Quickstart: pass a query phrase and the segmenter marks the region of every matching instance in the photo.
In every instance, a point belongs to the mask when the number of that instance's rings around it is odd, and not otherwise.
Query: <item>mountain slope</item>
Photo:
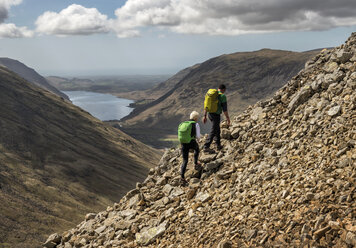
[[[35,85],[47,90],[65,99],[69,100],[68,96],[63,93],[56,88],[49,84],[45,78],[40,75],[33,69],[28,67],[19,61],[8,58],[0,58],[0,65],[4,66],[10,70],[24,78],[26,80],[34,84]]]
[[[157,166],[151,170],[145,181],[132,190],[118,203],[97,214],[87,215],[86,219],[75,228],[60,235],[52,235],[45,244],[59,248],[68,247],[98,247],[102,246],[123,247],[345,247],[356,247],[356,220],[355,216],[356,202],[356,63],[356,32],[344,44],[330,51],[325,50],[308,62],[303,70],[275,93],[273,97],[249,107],[241,114],[235,117],[231,129],[224,127],[222,131],[224,148],[216,154],[201,154],[200,159],[203,165],[202,171],[194,171],[192,161],[188,166],[187,177],[190,185],[186,187],[179,186],[179,166],[182,160],[178,149],[172,149],[166,152]]]
[[[149,127],[153,130],[157,130],[160,134],[175,134],[179,122],[187,118],[192,110],[196,110],[202,113],[204,97],[206,92],[209,88],[217,88],[219,84],[224,83],[227,87],[227,91],[228,105],[230,114],[235,114],[239,113],[249,105],[254,103],[269,96],[284,84],[288,80],[302,69],[306,61],[318,52],[314,51],[301,53],[276,50],[264,49],[259,51],[229,54],[210,59],[185,71],[188,73],[180,73],[185,77],[178,77],[179,81],[174,84],[168,84],[169,87],[157,86],[156,91],[164,93],[164,95],[149,104],[137,108],[128,116],[123,119],[124,130],[132,135],[141,127]],[[203,125],[203,132],[208,129]],[[132,133],[130,129],[136,130]],[[160,87],[164,90],[159,91]]]
[[[0,246],[7,244],[11,247],[37,247],[45,232],[67,228],[86,212],[104,208],[107,204],[116,200],[125,192],[146,176],[148,170],[159,158],[159,153],[126,135],[118,130],[104,124],[86,112],[57,96],[36,86],[32,85],[6,68],[0,67],[0,211]]]

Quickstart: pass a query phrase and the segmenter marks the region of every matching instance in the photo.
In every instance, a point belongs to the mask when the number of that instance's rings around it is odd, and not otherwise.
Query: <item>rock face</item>
[[[190,247],[355,247],[356,239],[356,190],[356,79],[356,33],[353,33],[345,44],[332,50],[325,50],[307,63],[305,69],[293,78],[270,99],[251,106],[240,115],[235,118],[230,129],[232,134],[228,140],[223,140],[223,149],[213,156],[204,154],[202,163],[203,169],[200,179],[187,177],[190,186],[183,187],[176,183],[179,178],[179,170],[181,159],[178,149],[167,150],[160,162],[142,184],[138,184],[133,194],[129,192],[119,203],[96,215],[93,219],[84,221],[75,228],[63,234],[56,247]],[[135,204],[129,204],[135,201],[136,194],[141,194],[143,201]],[[192,176],[193,164],[189,162],[187,174]],[[106,227],[99,233],[91,231],[101,227]],[[328,65],[333,62],[332,71]],[[122,214],[131,211],[130,215]]]

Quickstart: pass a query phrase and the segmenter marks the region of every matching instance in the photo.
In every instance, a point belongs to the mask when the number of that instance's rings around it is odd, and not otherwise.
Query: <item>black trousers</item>
[[[184,176],[188,162],[189,155],[189,151],[190,149],[194,149],[194,163],[196,164],[198,163],[199,151],[200,153],[199,146],[194,138],[190,143],[183,143],[181,149],[183,157],[183,162],[181,166],[181,177],[184,178]]]
[[[217,146],[221,146],[220,129],[220,121],[221,119],[220,114],[209,113],[208,116],[209,118],[212,123],[212,128],[208,138],[206,141],[205,145],[204,143],[204,148],[209,148],[214,139],[215,140],[217,145]]]

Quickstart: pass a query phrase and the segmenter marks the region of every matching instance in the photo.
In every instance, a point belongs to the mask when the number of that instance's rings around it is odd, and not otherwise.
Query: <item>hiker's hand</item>
[[[227,119],[227,125],[229,128],[231,124],[230,119]]]
[[[207,117],[205,116],[204,116],[203,121],[204,125],[207,121]]]

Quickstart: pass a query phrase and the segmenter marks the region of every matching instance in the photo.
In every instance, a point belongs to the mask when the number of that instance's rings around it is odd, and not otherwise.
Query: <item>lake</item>
[[[83,91],[63,91],[70,99],[74,105],[78,106],[88,112],[95,117],[103,121],[112,120],[119,120],[124,117],[128,115],[134,109],[128,107],[130,103],[133,103],[134,101],[126,99],[118,98],[115,96],[109,94],[105,94]]]

